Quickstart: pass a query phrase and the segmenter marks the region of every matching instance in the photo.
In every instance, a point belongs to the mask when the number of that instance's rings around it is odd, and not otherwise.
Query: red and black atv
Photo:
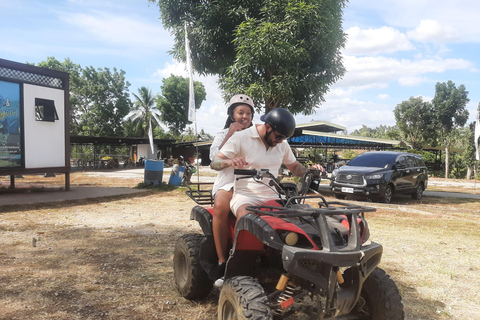
[[[396,320],[405,319],[400,293],[393,280],[379,266],[383,249],[380,244],[369,241],[369,229],[363,213],[375,211],[374,208],[335,201],[330,203],[320,195],[306,195],[313,176],[308,172],[302,179],[302,192],[298,192],[296,183],[280,183],[266,170],[234,170],[238,178],[253,178],[262,184],[267,177],[268,185],[276,189],[279,195],[279,200],[260,206],[249,206],[251,212],[236,222],[233,216],[230,223],[231,237],[231,248],[224,275],[225,282],[221,288],[218,307],[218,320],[237,319],[347,319]],[[175,247],[174,262],[174,275],[177,287],[183,297],[194,300],[206,297],[212,289],[214,279],[210,279],[209,274],[217,263],[212,227],[212,207],[194,206],[190,218],[199,222],[204,234],[188,234],[180,237]],[[188,194],[198,203],[205,203],[205,193],[189,190]],[[317,202],[316,207],[310,204]]]

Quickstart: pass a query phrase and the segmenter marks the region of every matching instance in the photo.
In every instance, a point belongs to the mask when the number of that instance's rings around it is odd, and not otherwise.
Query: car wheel
[[[422,198],[424,189],[423,188],[423,184],[421,183],[419,183],[416,188],[416,189],[411,195],[412,199],[419,200]]]
[[[387,185],[385,188],[383,195],[380,196],[380,202],[387,203],[387,204],[391,202],[393,195],[393,189],[391,185]]]

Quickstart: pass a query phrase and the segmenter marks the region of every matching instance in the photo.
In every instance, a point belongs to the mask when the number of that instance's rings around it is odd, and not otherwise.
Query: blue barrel
[[[144,181],[145,184],[150,184],[157,185],[162,184],[163,178],[164,161],[162,160],[145,160],[145,164]]]
[[[169,181],[169,184],[176,186],[179,186],[181,183],[185,169],[183,166],[174,165],[172,169]]]

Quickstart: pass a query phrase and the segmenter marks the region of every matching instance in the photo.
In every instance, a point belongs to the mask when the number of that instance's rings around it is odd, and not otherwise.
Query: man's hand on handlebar
[[[311,173],[312,173],[314,179],[317,179],[325,175],[325,170],[320,164],[316,164],[312,166],[307,170]]]

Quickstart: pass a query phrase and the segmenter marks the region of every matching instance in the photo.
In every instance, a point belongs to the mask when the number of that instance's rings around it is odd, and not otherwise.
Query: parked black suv
[[[423,191],[427,188],[428,180],[428,172],[422,157],[416,154],[400,152],[377,151],[379,152],[366,152],[355,157],[345,165],[332,172],[332,180],[330,186],[337,199],[344,199],[347,195],[367,197],[389,204],[394,193],[410,193],[413,199],[422,199]]]

